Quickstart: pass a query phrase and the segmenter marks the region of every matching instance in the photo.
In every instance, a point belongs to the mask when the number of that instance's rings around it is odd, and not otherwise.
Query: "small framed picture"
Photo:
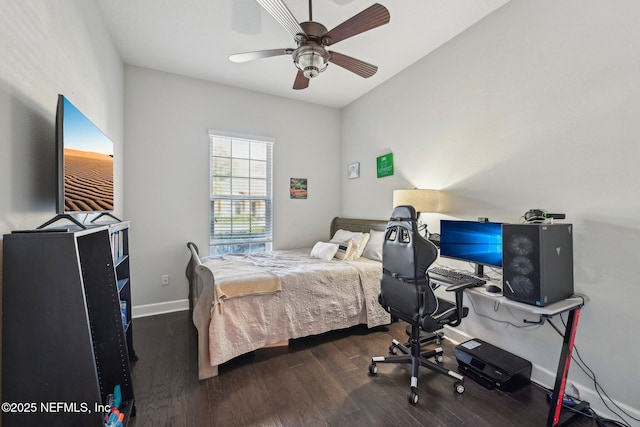
[[[377,157],[376,161],[377,163],[377,178],[380,178],[394,175],[394,170],[393,153],[389,153],[382,156]]]
[[[307,191],[308,187],[307,182],[307,178],[290,178],[290,199],[307,199]]]
[[[360,162],[357,162],[349,164],[348,169],[348,178],[351,179],[358,178],[360,174]]]

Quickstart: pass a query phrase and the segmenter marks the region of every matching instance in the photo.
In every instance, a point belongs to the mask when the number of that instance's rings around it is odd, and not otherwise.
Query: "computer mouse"
[[[498,293],[502,292],[502,289],[498,286],[494,285],[490,284],[492,285],[487,285],[485,288],[487,292],[492,293]]]

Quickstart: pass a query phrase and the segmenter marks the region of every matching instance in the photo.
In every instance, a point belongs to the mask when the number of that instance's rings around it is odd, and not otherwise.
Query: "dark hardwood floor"
[[[288,348],[263,349],[236,359],[222,366],[218,377],[198,382],[195,329],[186,311],[138,319],[134,320],[134,346],[140,360],[133,364],[132,374],[138,414],[129,425],[136,427],[151,426],[454,426],[545,426],[548,409],[545,391],[533,384],[511,393],[486,389],[469,379],[465,380],[466,391],[461,396],[453,391],[452,380],[422,368],[419,380],[419,402],[415,406],[407,401],[410,377],[409,366],[379,364],[377,376],[369,376],[368,369],[372,355],[387,355],[391,338],[405,341],[404,323],[398,323],[370,330],[363,326],[292,341]],[[457,367],[452,344],[445,341],[442,345],[445,351],[444,365],[454,371]],[[582,417],[571,426],[596,426],[595,422]]]

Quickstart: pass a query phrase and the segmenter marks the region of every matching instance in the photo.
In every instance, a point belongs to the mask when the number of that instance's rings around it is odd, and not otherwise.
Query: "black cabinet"
[[[127,422],[134,409],[134,395],[130,369],[130,357],[135,358],[132,345],[131,303],[128,250],[128,222],[108,226],[97,226],[86,230],[68,231],[17,232],[3,236],[2,393],[3,408],[2,419],[4,426],[103,426],[102,411],[108,397],[119,384],[122,395],[121,409]],[[124,240],[119,258],[113,242],[119,238]],[[121,315],[121,301],[126,305],[126,318]]]

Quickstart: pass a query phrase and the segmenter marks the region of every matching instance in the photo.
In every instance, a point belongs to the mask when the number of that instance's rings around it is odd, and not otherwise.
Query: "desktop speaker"
[[[502,228],[503,240],[503,293],[506,298],[528,304],[539,306],[545,306],[569,297],[573,294],[573,261],[572,224],[504,224]]]

